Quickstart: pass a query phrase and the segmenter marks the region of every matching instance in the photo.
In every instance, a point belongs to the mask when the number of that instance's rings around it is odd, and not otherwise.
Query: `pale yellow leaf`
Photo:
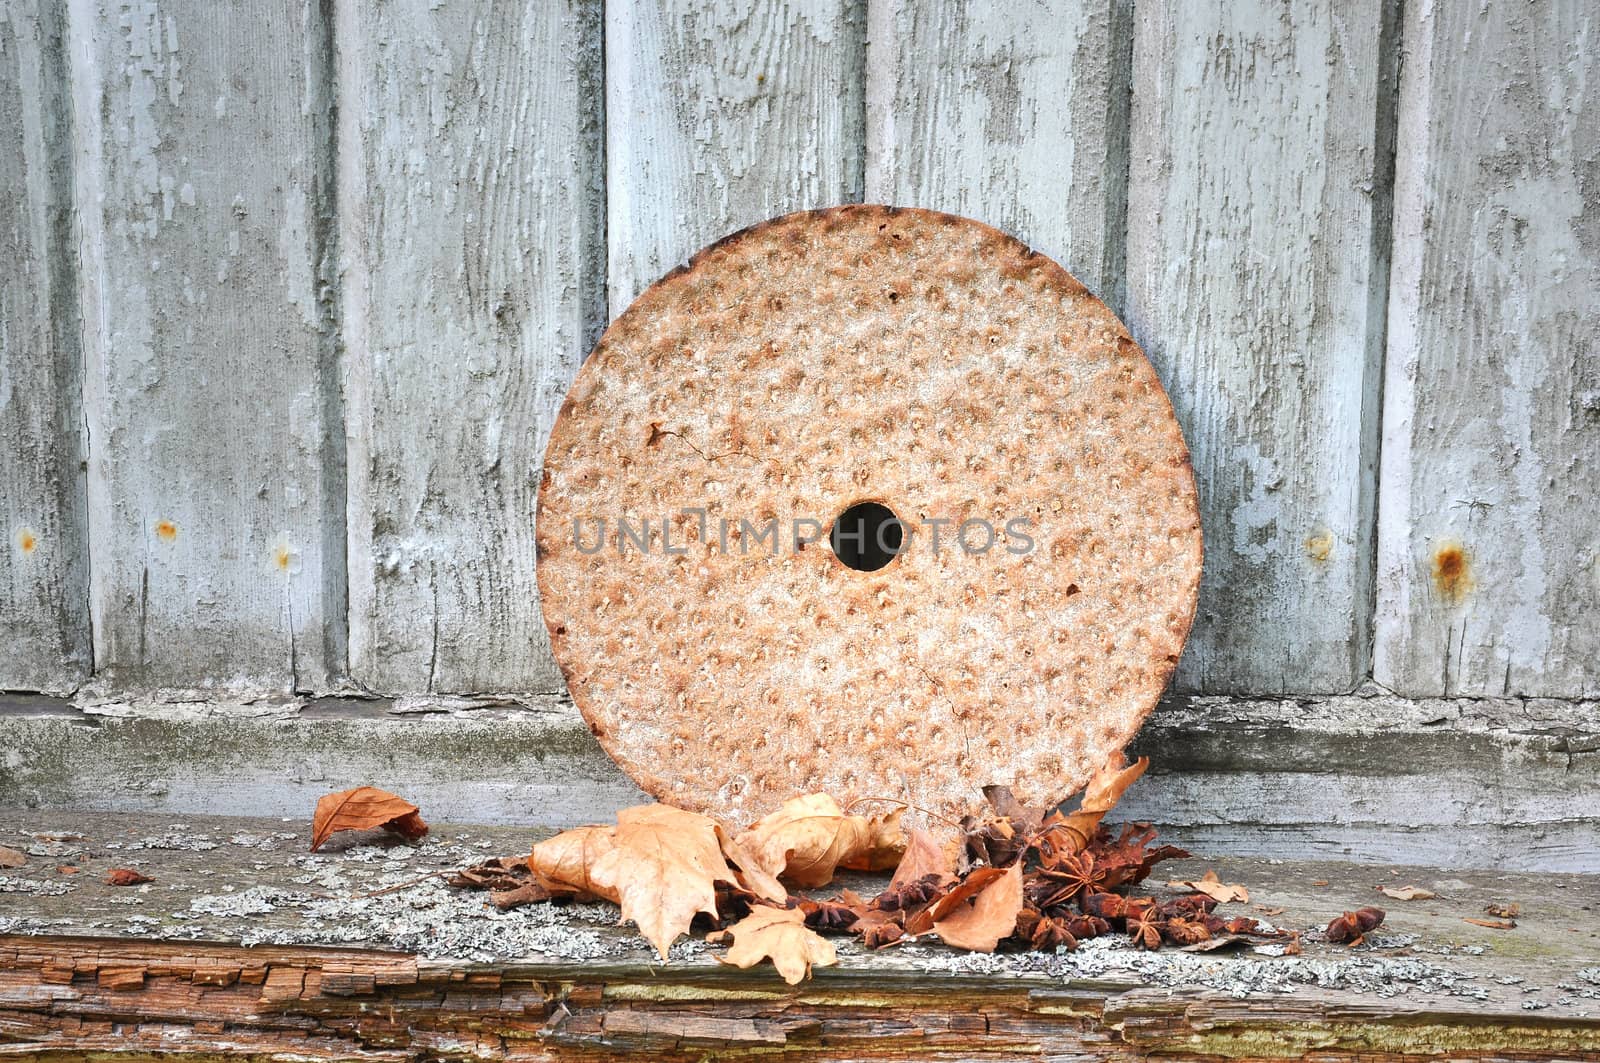
[[[1013,933],[1023,905],[1023,881],[1022,868],[1020,863],[1013,865],[983,888],[968,902],[964,902],[945,912],[933,923],[933,929],[946,944],[963,949],[980,952],[993,952],[999,941]]]

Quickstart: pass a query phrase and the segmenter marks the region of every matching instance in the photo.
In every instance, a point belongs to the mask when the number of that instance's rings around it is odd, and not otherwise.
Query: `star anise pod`
[[[1208,895],[1196,893],[1163,900],[1156,908],[1162,918],[1180,918],[1191,919],[1208,914],[1216,907],[1217,901]]]
[[[1346,912],[1332,920],[1326,930],[1326,938],[1330,943],[1339,944],[1344,943],[1353,947],[1364,940],[1364,935],[1382,923],[1386,914],[1383,909],[1367,906],[1352,912]]]
[[[1083,893],[1099,890],[1104,877],[1091,853],[1064,854],[1053,867],[1040,869],[1036,876],[1033,897],[1040,909],[1064,904]]]
[[[805,913],[805,925],[815,930],[824,931],[844,931],[853,926],[860,918],[860,914],[847,905],[829,900],[817,901],[801,898],[798,905]]]
[[[873,907],[885,911],[903,911],[918,907],[938,896],[941,891],[941,877],[935,872],[892,889],[886,890],[875,899]]]
[[[1127,919],[1126,926],[1129,937],[1139,947],[1152,951],[1159,949],[1162,941],[1160,924],[1152,912],[1145,911],[1135,915],[1130,915]]]
[[[1170,941],[1181,946],[1196,944],[1212,937],[1211,932],[1203,925],[1180,918],[1166,920],[1162,927],[1162,934]]]
[[[1079,898],[1079,906],[1086,915],[1098,917],[1105,920],[1117,920],[1125,917],[1128,907],[1128,899],[1118,894],[1101,892],[1083,893]]]
[[[1069,950],[1075,950],[1078,946],[1078,940],[1070,931],[1063,921],[1053,918],[1042,918],[1034,928],[1029,939],[1032,948],[1039,951],[1053,951],[1063,945]]]
[[[1111,925],[1104,919],[1089,915],[1070,915],[1060,921],[1075,938],[1082,939],[1096,937],[1106,934],[1111,930]]]
[[[905,935],[904,928],[886,913],[879,911],[868,913],[853,925],[852,930],[861,935],[863,947],[870,949],[879,949],[900,941]]]

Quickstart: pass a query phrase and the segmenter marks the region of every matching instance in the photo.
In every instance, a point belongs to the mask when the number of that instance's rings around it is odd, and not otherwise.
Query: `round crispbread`
[[[1058,264],[987,225],[928,210],[852,206],[776,217],[719,241],[649,288],[606,331],[572,385],[547,447],[538,513],[539,583],[550,640],[575,702],[606,751],[650,795],[679,806],[749,820],[804,792],[899,799],[952,816],[975,809],[984,784],[1006,784],[1027,804],[1064,798],[1134,735],[1166,686],[1192,623],[1201,568],[1201,534],[1188,449],[1154,369],[1116,316]],[[826,530],[841,511],[865,499],[885,503],[912,531],[899,556],[874,572],[848,568],[831,549]],[[954,534],[968,520],[985,520],[999,535],[985,554],[980,524]],[[777,520],[777,554],[760,533]]]

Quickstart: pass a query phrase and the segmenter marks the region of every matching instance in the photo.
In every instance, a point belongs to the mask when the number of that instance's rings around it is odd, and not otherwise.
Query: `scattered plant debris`
[[[1514,919],[1520,915],[1520,905],[1516,903],[1503,904],[1493,903],[1485,907],[1486,914],[1503,919]]]
[[[1511,930],[1516,928],[1517,924],[1514,920],[1501,920],[1470,918],[1464,918],[1464,922],[1473,925],[1486,928],[1500,930]]]
[[[1385,885],[1380,885],[1374,888],[1389,898],[1404,901],[1436,899],[1438,893],[1412,885],[1397,887]]]
[[[106,884],[119,887],[130,886],[155,881],[151,878],[134,869],[128,868],[114,868],[107,871]]]
[[[428,830],[416,806],[393,794],[370,786],[364,786],[326,795],[317,802],[313,818],[313,834],[310,850],[315,853],[334,833],[350,830],[385,829],[412,841],[425,836]]]
[[[17,850],[8,847],[0,846],[0,869],[7,869],[21,867],[27,864],[27,855]]]
[[[1224,918],[1213,911],[1221,903],[1249,900],[1245,886],[1220,883],[1214,872],[1184,887],[1196,892],[1164,901],[1130,892],[1161,861],[1191,855],[1171,845],[1153,845],[1157,834],[1147,823],[1128,824],[1114,832],[1101,821],[1149,764],[1144,758],[1131,765],[1118,753],[1090,780],[1076,809],[1023,806],[1004,786],[985,789],[991,815],[965,818],[948,848],[926,829],[902,827],[906,805],[872,816],[856,814],[825,793],[797,797],[743,831],[731,831],[707,816],[654,803],[621,811],[614,826],[576,827],[537,844],[525,861],[494,859],[459,872],[449,881],[459,888],[488,890],[501,907],[546,900],[606,900],[616,903],[666,961],[669,946],[702,918],[716,930],[708,941],[733,943],[724,960],[743,968],[768,960],[792,983],[837,957],[823,935],[853,935],[869,950],[929,937],[966,951],[1075,949],[1086,938],[1121,933],[1148,950],[1170,945],[1218,950],[1273,939],[1298,950],[1296,936],[1246,917]],[[848,889],[826,898],[791,895],[790,890],[828,887],[841,869],[894,872],[877,897],[866,898]]]
[[[1207,870],[1199,881],[1169,881],[1168,886],[1175,889],[1184,889],[1209,896],[1221,903],[1238,902],[1249,903],[1249,891],[1242,885],[1221,883],[1214,870]]]

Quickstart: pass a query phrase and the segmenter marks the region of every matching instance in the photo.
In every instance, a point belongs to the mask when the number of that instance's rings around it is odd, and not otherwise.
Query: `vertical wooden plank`
[[[609,284],[611,315],[621,313],[641,290],[710,241],[773,215],[860,200],[862,194],[864,13],[854,0],[753,0],[749,2],[658,0],[650,3],[610,3],[606,9]]]
[[[1373,472],[1387,236],[1385,120],[1390,95],[1387,36],[1392,17],[1381,0],[1286,2],[1270,0],[1193,4],[1170,1],[1139,4],[1135,40],[1128,257],[1128,322],[1163,377],[1191,446],[1201,496],[1207,553],[1199,614],[1177,679],[1182,687],[1206,691],[1301,692],[1349,689],[1367,674],[1371,588]]]
[[[1390,327],[1385,383],[1379,538],[1380,587],[1375,676],[1403,694],[1595,697],[1600,691],[1600,541],[1595,490],[1600,480],[1600,58],[1600,19],[1590,0],[1460,5],[1422,1],[1407,4]]]
[[[96,667],[109,687],[196,688],[242,692],[327,689],[343,671],[343,452],[328,294],[331,242],[329,47],[318,0],[234,4],[200,0],[70,0],[78,185],[83,230],[86,406],[90,451],[88,488]]]
[[[351,649],[355,678],[378,691],[542,691],[562,688],[538,609],[533,522],[544,442],[569,383],[604,321],[602,83],[599,0],[452,0],[340,0],[339,16],[346,341],[349,349]]]
[[[91,663],[83,489],[79,326],[71,195],[71,130],[65,64],[64,26],[58,6],[45,0],[13,0],[0,7],[0,189],[0,358],[0,525],[6,537],[0,552],[0,627],[5,631],[5,650],[0,655],[0,688],[70,693],[87,676]]]
[[[929,207],[977,218],[1004,229],[1056,259],[1099,295],[1120,306],[1124,268],[1131,0],[1023,0],[1008,4],[951,4],[928,0],[874,0],[868,8],[866,194],[870,201]]]

